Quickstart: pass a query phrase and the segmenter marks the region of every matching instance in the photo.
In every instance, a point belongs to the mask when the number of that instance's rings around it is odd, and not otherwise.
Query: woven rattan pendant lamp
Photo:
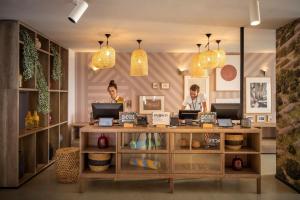
[[[217,55],[215,51],[211,50],[210,49],[210,38],[211,34],[209,33],[207,34],[206,34],[208,41],[206,45],[207,49],[204,53],[203,66],[204,69],[213,69],[217,67]]]
[[[101,68],[103,69],[107,68],[111,68],[115,66],[115,59],[116,61],[115,54],[115,49],[110,46],[109,47],[109,42],[108,40],[111,35],[112,34],[105,34],[106,38],[107,38],[106,45],[107,46],[103,46],[100,51],[101,55]]]
[[[203,68],[203,57],[204,55],[200,51],[201,44],[196,44],[198,48],[198,53],[193,56],[190,66],[190,75],[193,77],[204,77],[208,76],[208,70]]]
[[[139,46],[138,49],[134,50],[131,55],[131,61],[130,76],[148,76],[148,60],[146,51],[140,48],[140,43],[141,45],[142,40],[138,39],[140,40],[137,40]]]
[[[226,54],[224,50],[219,48],[219,43],[220,45],[221,40],[216,40],[217,46],[218,44],[218,49],[216,50],[215,51],[217,55],[217,66],[215,67],[220,68],[221,68],[225,65],[226,59]]]
[[[100,46],[100,50],[97,52],[92,56],[92,60],[90,64],[89,65],[90,68],[95,71],[99,69],[102,69],[102,59],[101,50],[101,46],[103,42],[104,41],[98,41],[98,42]]]

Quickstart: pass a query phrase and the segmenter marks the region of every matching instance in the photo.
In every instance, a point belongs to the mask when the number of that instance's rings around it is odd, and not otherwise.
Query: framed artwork
[[[154,89],[158,89],[159,87],[159,83],[155,82],[152,83],[152,88]]]
[[[270,77],[247,77],[246,80],[246,113],[271,113],[271,82]]]
[[[227,55],[226,58],[226,63],[223,68],[216,68],[216,91],[239,91],[240,89],[240,55]]]
[[[260,123],[265,122],[267,121],[266,116],[267,115],[257,115],[256,118],[256,122]]]
[[[139,113],[142,114],[151,114],[156,111],[164,112],[164,96],[140,96],[139,99]]]
[[[184,76],[184,99],[188,96],[190,95],[190,89],[191,85],[195,84],[199,86],[200,88],[200,93],[204,94],[207,100],[206,102],[207,108],[210,108],[209,99],[209,77],[198,77],[200,78],[188,76]]]
[[[162,82],[161,85],[161,89],[169,89],[170,88],[170,84],[166,82]]]

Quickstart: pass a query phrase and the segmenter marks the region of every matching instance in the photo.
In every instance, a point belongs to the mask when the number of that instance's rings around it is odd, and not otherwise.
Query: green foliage
[[[37,88],[39,92],[38,101],[38,109],[37,107],[38,112],[45,114],[49,113],[50,112],[49,103],[49,95],[47,82],[43,73],[43,70],[41,65],[39,65],[37,69]]]
[[[22,31],[21,34],[22,39],[24,42],[23,54],[24,56],[24,64],[23,68],[24,68],[23,72],[23,76],[25,80],[28,80],[32,78],[35,72],[36,67],[38,64],[38,53],[35,47],[35,43],[34,42],[26,31]]]
[[[299,180],[300,178],[300,166],[299,162],[296,161],[291,159],[287,159],[286,162],[285,166],[287,174],[292,178],[295,180]]]
[[[37,51],[35,47],[35,43],[34,42],[26,31],[22,31],[21,34],[23,38],[22,38],[24,42],[24,49],[23,53],[24,59],[24,68],[23,75],[25,80],[27,80],[33,77],[35,71],[37,72],[36,76],[37,80],[37,88],[39,93],[38,98],[38,112],[43,113],[41,114],[46,114],[50,112],[49,105],[49,94],[47,82],[43,72],[42,66],[39,61],[39,56]]]
[[[292,155],[296,155],[297,151],[296,153],[296,150],[294,146],[290,144],[288,147],[288,152],[292,154]]]
[[[53,66],[52,75],[52,79],[58,81],[62,76],[62,70],[61,59],[56,49],[54,48],[56,47],[51,46],[51,51],[53,54]]]
[[[295,94],[290,94],[288,98],[289,102],[292,103],[297,102],[297,98]]]

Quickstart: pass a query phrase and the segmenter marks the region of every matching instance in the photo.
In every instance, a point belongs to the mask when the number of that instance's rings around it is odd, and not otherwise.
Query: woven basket
[[[55,155],[56,159],[55,165],[56,171],[56,178],[58,182],[63,183],[75,183],[78,181],[79,171],[79,148],[73,147],[68,147],[66,148],[62,148],[57,150]]]
[[[90,153],[88,156],[88,162],[90,170],[96,172],[101,172],[106,170],[110,167],[111,159],[111,154],[103,153]]]
[[[225,139],[225,144],[226,148],[227,148],[231,150],[240,150],[242,148],[243,140],[243,135],[241,134],[226,134]]]

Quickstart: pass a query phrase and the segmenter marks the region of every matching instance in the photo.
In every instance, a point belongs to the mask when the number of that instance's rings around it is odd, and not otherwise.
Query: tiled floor
[[[175,192],[172,194],[168,193],[168,185],[167,181],[123,181],[119,182],[109,181],[95,181],[88,183],[84,193],[78,193],[78,184],[60,184],[56,183],[55,178],[54,167],[52,166],[30,181],[18,189],[0,189],[0,199],[3,200],[79,200],[107,200],[123,200],[128,199],[132,200],[136,199],[151,200],[195,200],[231,200],[235,199],[250,200],[256,200],[260,199],[265,200],[300,200],[300,194],[298,194],[287,186],[276,179],[272,176],[263,176],[262,181],[262,195],[256,195],[256,181],[247,179],[239,181],[237,180],[224,180],[220,182],[213,180],[200,180],[176,181],[175,186]]]

